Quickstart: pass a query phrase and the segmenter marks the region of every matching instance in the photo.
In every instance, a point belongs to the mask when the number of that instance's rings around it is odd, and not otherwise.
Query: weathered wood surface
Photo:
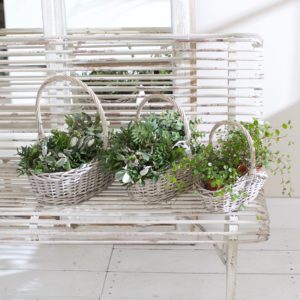
[[[146,94],[159,93],[172,94],[189,117],[199,116],[203,119],[202,130],[208,132],[215,122],[229,118],[248,120],[262,115],[262,42],[258,37],[251,35],[172,35],[164,29],[127,29],[125,33],[120,30],[109,31],[99,29],[85,30],[70,30],[66,36],[44,38],[39,30],[0,30],[0,56],[4,58],[0,63],[0,243],[28,242],[37,243],[152,243],[160,244],[227,243],[237,236],[239,242],[258,242],[268,237],[268,215],[263,195],[245,209],[237,214],[238,219],[228,221],[222,214],[212,215],[205,211],[197,194],[193,192],[181,196],[170,206],[146,205],[129,200],[125,189],[116,183],[100,195],[80,205],[71,207],[48,207],[39,205],[31,193],[26,177],[16,177],[16,147],[34,142],[37,136],[34,102],[39,85],[52,73],[73,75],[85,81],[97,94],[102,101],[110,126],[117,127],[125,125],[134,118],[137,106],[137,99]],[[63,124],[64,113],[86,110],[91,114],[96,110],[87,95],[69,84],[58,84],[50,87],[43,95],[42,114],[46,133],[55,125]],[[158,112],[169,107],[166,103],[152,102],[145,107],[145,113]],[[239,225],[236,232],[224,232],[224,226]],[[103,71],[96,74],[91,71]],[[110,71],[119,71],[116,75]]]

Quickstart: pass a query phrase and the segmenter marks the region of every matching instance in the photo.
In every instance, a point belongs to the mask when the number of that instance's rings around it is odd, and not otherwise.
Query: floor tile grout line
[[[114,245],[112,245],[111,251],[107,266],[106,270],[105,275],[102,286],[98,300],[101,300],[104,292],[104,290],[106,283],[109,272],[110,274],[109,270],[113,254],[114,250]]]
[[[127,251],[135,250],[144,251],[189,251],[195,251],[212,252],[212,253],[216,251],[213,249],[198,249],[188,248],[184,249],[180,248],[179,249],[171,248],[140,248],[118,247],[113,249],[119,249]],[[239,249],[240,252],[288,252],[286,251],[295,252],[300,252],[300,249]]]
[[[40,296],[32,296],[28,295],[24,296],[27,298],[19,298],[18,294],[10,293],[3,293],[5,294],[0,294],[0,296],[7,296],[12,297],[13,295],[14,299],[17,295],[17,299],[26,300],[39,300],[40,298]],[[83,299],[83,297],[81,296],[62,296],[64,300],[70,300]],[[47,299],[59,300],[57,296],[47,296]],[[95,300],[96,298],[92,296],[93,297],[84,297],[84,300]],[[0,298],[3,299],[5,298]],[[60,296],[59,298],[61,298]],[[32,298],[33,297],[35,298]],[[42,298],[43,300],[43,297]]]
[[[108,271],[106,270],[99,270],[81,269],[71,269],[73,270],[67,269],[40,269],[22,268],[0,268],[0,271],[10,271],[8,270],[15,271],[28,271],[33,272],[31,271],[38,272],[77,272],[94,273],[105,273]]]
[[[189,275],[226,275],[226,272],[192,272],[164,271],[124,271],[114,270],[110,270],[106,273],[111,274],[117,273],[122,274],[160,274]],[[237,272],[238,275],[251,275],[255,276],[259,275],[266,276],[264,275],[271,276],[300,276],[300,273],[298,272],[291,273],[289,272],[273,273],[275,272],[255,272],[251,273],[247,272]]]
[[[224,272],[198,272],[176,271],[137,271],[135,270],[131,271],[121,270],[111,269],[113,270],[99,271],[92,271],[76,270],[72,270],[71,272],[75,272],[96,273],[106,273],[105,280],[107,275],[112,273],[129,274],[172,274],[193,275],[222,275],[226,273]],[[276,276],[280,275],[287,276],[300,276],[300,272],[245,272],[239,272],[236,274],[245,275],[272,275]],[[32,272],[32,271],[36,272],[37,271],[46,272],[50,271],[57,272],[70,272],[69,270],[46,270],[24,269],[1,269],[0,271],[28,271]]]

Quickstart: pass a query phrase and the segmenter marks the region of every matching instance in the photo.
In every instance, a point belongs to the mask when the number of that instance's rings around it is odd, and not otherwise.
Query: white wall
[[[166,27],[171,25],[171,21],[170,4],[169,0],[99,0],[66,0],[67,20],[67,24],[69,28],[84,27]]]
[[[171,26],[171,13],[169,0],[65,0],[67,17],[67,25],[69,28],[98,27],[164,27]],[[7,28],[19,28],[42,27],[41,6],[41,0],[4,0],[6,17],[6,24]]]
[[[300,162],[300,151],[297,141],[297,132],[300,132],[300,86],[298,82],[300,77],[300,0],[196,0],[197,6],[197,32],[202,33],[248,32],[261,34],[265,41],[265,117],[275,125],[289,119],[293,121],[295,128],[290,136],[296,142],[296,146],[289,150],[281,146],[282,151],[290,151],[292,155],[293,167],[292,178],[296,196],[300,196]],[[68,27],[91,27],[170,26],[170,4],[168,0],[66,0],[67,20]],[[41,10],[40,0],[6,0],[5,3],[7,27],[42,27]],[[280,196],[280,177],[270,179],[267,190],[269,195]]]
[[[256,33],[263,37],[264,41],[265,63],[265,89],[264,93],[265,109],[265,118],[276,126],[287,120],[291,119],[294,125],[294,129],[291,133],[291,138],[295,141],[296,145],[291,148],[285,146],[279,147],[282,152],[289,151],[292,156],[292,180],[295,192],[294,196],[300,196],[300,154],[299,143],[300,121],[300,83],[299,85],[300,71],[300,0],[228,0],[224,1],[220,0],[197,0],[197,11],[199,14],[197,18],[197,29],[199,33],[214,33],[245,32]],[[268,195],[276,196],[280,196],[281,189],[280,184],[280,176],[270,178],[267,188]]]
[[[41,5],[41,0],[27,0],[23,1],[15,0],[4,0],[5,18],[7,28],[42,28],[43,24],[42,20]]]

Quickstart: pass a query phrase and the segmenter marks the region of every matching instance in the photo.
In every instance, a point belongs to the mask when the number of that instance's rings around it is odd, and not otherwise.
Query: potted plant
[[[269,169],[275,162],[276,166],[272,168],[273,173],[279,172],[282,174],[290,172],[289,155],[285,155],[277,151],[273,151],[271,146],[273,141],[277,143],[283,139],[286,135],[281,135],[280,130],[274,129],[267,123],[261,123],[255,119],[250,123],[230,121],[223,121],[216,124],[210,134],[208,145],[201,144],[195,149],[195,154],[189,163],[195,177],[195,187],[201,195],[205,205],[208,210],[214,212],[226,212],[238,210],[242,204],[248,202],[257,197],[267,178],[266,169]],[[290,181],[283,179],[283,191],[285,192]],[[283,130],[291,129],[291,122],[282,125]],[[227,126],[225,132],[219,128],[225,125]],[[216,136],[216,143],[213,145],[213,137]]]
[[[108,130],[104,113],[98,98],[84,83],[77,79],[69,76],[59,75],[48,78],[43,84],[38,91],[36,106],[39,140],[32,145],[22,147],[17,151],[20,158],[18,166],[18,170],[20,174],[27,174],[33,191],[36,195],[39,202],[50,204],[75,204],[88,199],[106,187],[113,179],[112,174],[105,172],[99,163],[98,158],[108,146]],[[41,119],[40,102],[42,90],[51,83],[61,80],[67,80],[73,83],[76,83],[82,87],[92,96],[98,110],[98,114],[94,118],[85,113],[77,113],[64,116],[67,127],[67,131],[53,129],[48,137],[45,135]],[[102,121],[102,126],[100,123],[100,117]]]
[[[256,172],[260,173],[261,175],[265,173],[269,170],[273,175],[280,174],[282,177],[282,195],[288,194],[290,196],[292,192],[291,179],[290,181],[291,164],[290,155],[287,153],[283,153],[275,149],[277,144],[283,142],[283,140],[287,138],[287,133],[292,127],[291,121],[281,124],[280,128],[274,128],[267,122],[261,122],[255,118],[252,122],[241,122],[241,123],[251,135],[256,153]],[[223,142],[224,152],[237,168],[238,172],[242,173],[248,171],[247,162],[248,162],[247,157],[249,157],[249,149],[247,146],[245,137],[240,130],[234,130],[232,127],[228,132],[227,138]],[[293,145],[292,141],[287,140],[288,146]]]
[[[207,209],[212,212],[227,212],[237,210],[240,206],[244,198],[246,184],[249,179],[253,177],[255,166],[255,151],[251,137],[247,130],[239,123],[234,121],[221,121],[216,124],[211,131],[209,137],[209,144],[199,144],[189,162],[192,171],[194,176],[195,188],[200,194],[204,204]],[[220,127],[227,126],[237,128],[246,136],[246,144],[249,148],[249,171],[243,174],[239,172],[230,157],[225,151],[223,138],[227,136],[223,132],[220,134]],[[214,143],[214,139],[217,135],[217,143]]]
[[[142,201],[146,203],[153,202],[162,202],[170,200],[179,192],[180,188],[184,188],[191,187],[191,173],[185,169],[178,170],[174,173],[172,169],[175,163],[188,156],[191,133],[188,122],[183,112],[172,98],[164,95],[154,95],[145,97],[138,108],[136,121],[131,123],[126,127],[117,132],[111,134],[110,141],[110,149],[106,151],[105,160],[105,164],[109,170],[116,172],[116,179],[120,181],[127,186],[128,192],[132,199]],[[152,99],[169,101],[177,108],[177,112],[165,112],[160,115],[152,114],[146,117],[140,118],[141,111],[145,104]]]

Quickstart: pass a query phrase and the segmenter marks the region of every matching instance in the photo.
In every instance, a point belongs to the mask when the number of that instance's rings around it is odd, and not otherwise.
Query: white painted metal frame
[[[150,30],[138,32],[126,28],[126,34],[103,33],[101,29],[93,29],[93,33],[87,33],[83,30],[68,32],[65,36],[43,37],[41,32],[29,33],[25,31],[0,30],[0,55],[9,58],[0,62],[0,243],[69,243],[176,244],[188,244],[209,243],[213,245],[227,269],[227,300],[235,299],[236,272],[238,244],[259,242],[267,239],[269,232],[269,217],[263,193],[240,212],[229,214],[209,214],[204,208],[198,195],[192,191],[179,197],[169,206],[146,205],[129,200],[125,188],[115,182],[109,189],[81,205],[54,207],[40,205],[32,195],[26,177],[16,177],[16,147],[32,143],[36,138],[36,127],[34,111],[34,100],[38,87],[46,77],[45,73],[70,72],[85,81],[101,98],[111,127],[121,127],[134,118],[139,92],[173,94],[190,118],[201,115],[203,122],[201,128],[208,132],[215,122],[227,118],[236,118],[240,120],[251,120],[252,116],[260,117],[262,112],[262,42],[257,36],[249,35],[177,35]],[[64,100],[53,104],[46,101],[54,95],[45,93],[42,113],[47,132],[53,126],[52,111],[58,108],[54,122],[62,123],[64,112],[84,110],[92,113],[94,109],[87,96],[75,87],[65,84],[53,85],[50,90],[60,90],[56,97]],[[169,107],[167,103],[155,102],[144,107],[146,111],[158,112]],[[62,54],[63,66],[57,66],[55,57],[48,58],[49,53]],[[50,42],[61,47],[47,48]],[[103,73],[90,73],[97,70]],[[113,70],[122,72],[108,73]]]

